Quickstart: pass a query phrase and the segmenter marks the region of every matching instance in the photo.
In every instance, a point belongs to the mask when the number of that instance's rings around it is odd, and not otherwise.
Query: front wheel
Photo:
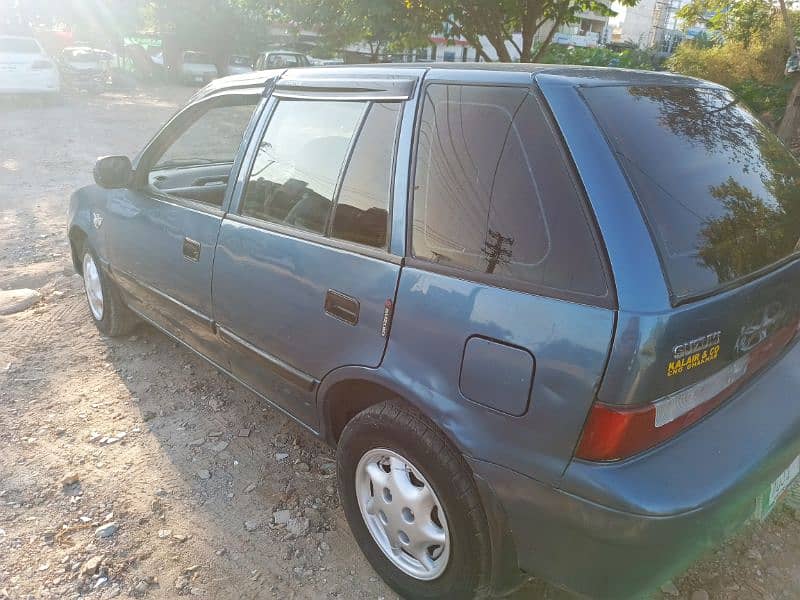
[[[130,332],[135,326],[137,321],[134,315],[124,303],[118,290],[115,285],[100,268],[95,255],[88,246],[83,249],[82,264],[82,272],[84,284],[84,289],[92,318],[99,330],[103,333],[110,336],[119,336]]]
[[[352,419],[343,431],[337,450],[339,486],[345,513],[357,543],[373,567],[396,592],[407,598],[467,599],[484,596],[490,567],[488,530],[483,510],[475,483],[462,457],[435,426],[422,415],[397,402],[386,402],[369,408]]]

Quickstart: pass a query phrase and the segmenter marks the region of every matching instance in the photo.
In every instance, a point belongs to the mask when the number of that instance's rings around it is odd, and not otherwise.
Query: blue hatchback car
[[[747,520],[766,516],[800,471],[800,348],[795,344],[800,316],[800,168],[777,138],[720,86],[678,76],[619,70],[519,65],[409,65],[267,71],[217,80],[194,96],[134,158],[105,157],[95,165],[95,185],[76,191],[71,200],[69,235],[75,267],[83,276],[92,318],[106,335],[123,334],[141,319],[166,332],[337,448],[339,493],[354,536],[374,568],[404,597],[461,599],[501,593],[515,585],[523,571],[588,596],[615,598],[645,594]]]

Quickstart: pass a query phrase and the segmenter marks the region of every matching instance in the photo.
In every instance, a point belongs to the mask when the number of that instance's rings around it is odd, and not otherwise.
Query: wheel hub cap
[[[434,580],[444,572],[450,556],[450,538],[444,511],[436,493],[418,469],[406,459],[393,451],[385,449],[373,449],[363,455],[356,469],[356,492],[362,516],[374,540],[390,561],[405,573],[419,580]]]
[[[103,319],[104,301],[102,287],[99,272],[95,263],[90,254],[86,253],[83,260],[83,275],[85,291],[90,309],[95,319],[99,321]]]

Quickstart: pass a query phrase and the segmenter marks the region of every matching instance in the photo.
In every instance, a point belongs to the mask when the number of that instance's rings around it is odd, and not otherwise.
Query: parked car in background
[[[344,58],[320,58],[308,57],[308,59],[310,66],[333,66],[338,65],[345,64]]]
[[[249,56],[239,55],[234,55],[229,57],[226,68],[226,75],[234,75],[248,73],[253,71],[252,61]]]
[[[60,90],[60,79],[58,70],[55,63],[47,54],[39,42],[34,37],[0,35],[0,93],[21,94],[33,93],[49,96],[56,96]]]
[[[509,590],[523,570],[589,597],[642,597],[751,518],[765,519],[800,472],[800,403],[791,391],[800,385],[800,166],[776,136],[721,86],[686,77],[616,69],[488,63],[272,70],[214,81],[177,113],[133,161],[120,155],[97,160],[94,185],[75,192],[70,202],[69,237],[75,269],[83,275],[91,317],[104,335],[123,335],[141,318],[176,338],[336,448],[339,495],[355,539],[377,572],[404,598],[466,599]]]
[[[204,52],[192,51],[185,51],[182,55],[181,60],[179,78],[182,83],[189,85],[203,85],[208,83],[219,76],[218,70],[214,62],[208,54]]]
[[[276,68],[299,67],[306,67],[311,66],[306,55],[297,52],[289,51],[267,51],[259,54],[254,67],[256,71]]]
[[[63,49],[58,56],[58,61],[64,86],[79,90],[100,91],[108,82],[115,58],[112,53],[104,50],[84,46],[80,47],[68,47]]]

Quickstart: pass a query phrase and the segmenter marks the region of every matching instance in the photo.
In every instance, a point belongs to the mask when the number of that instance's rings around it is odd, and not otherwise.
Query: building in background
[[[657,0],[641,0],[634,6],[626,9],[623,17],[618,24],[613,30],[612,35],[612,41],[618,44],[630,44],[643,49],[648,48],[650,45],[655,5]]]
[[[559,44],[586,47],[594,47],[608,43],[610,39],[609,17],[586,11],[579,15],[579,21],[574,24],[563,25],[553,37],[553,42]],[[546,24],[541,30],[549,31],[550,24]],[[543,32],[542,37],[547,34]]]
[[[629,44],[642,49],[652,49],[658,54],[667,55],[673,52],[684,36],[677,14],[680,8],[689,2],[689,0],[640,0],[635,6],[626,8],[624,16],[613,29],[611,40],[617,44]]]

